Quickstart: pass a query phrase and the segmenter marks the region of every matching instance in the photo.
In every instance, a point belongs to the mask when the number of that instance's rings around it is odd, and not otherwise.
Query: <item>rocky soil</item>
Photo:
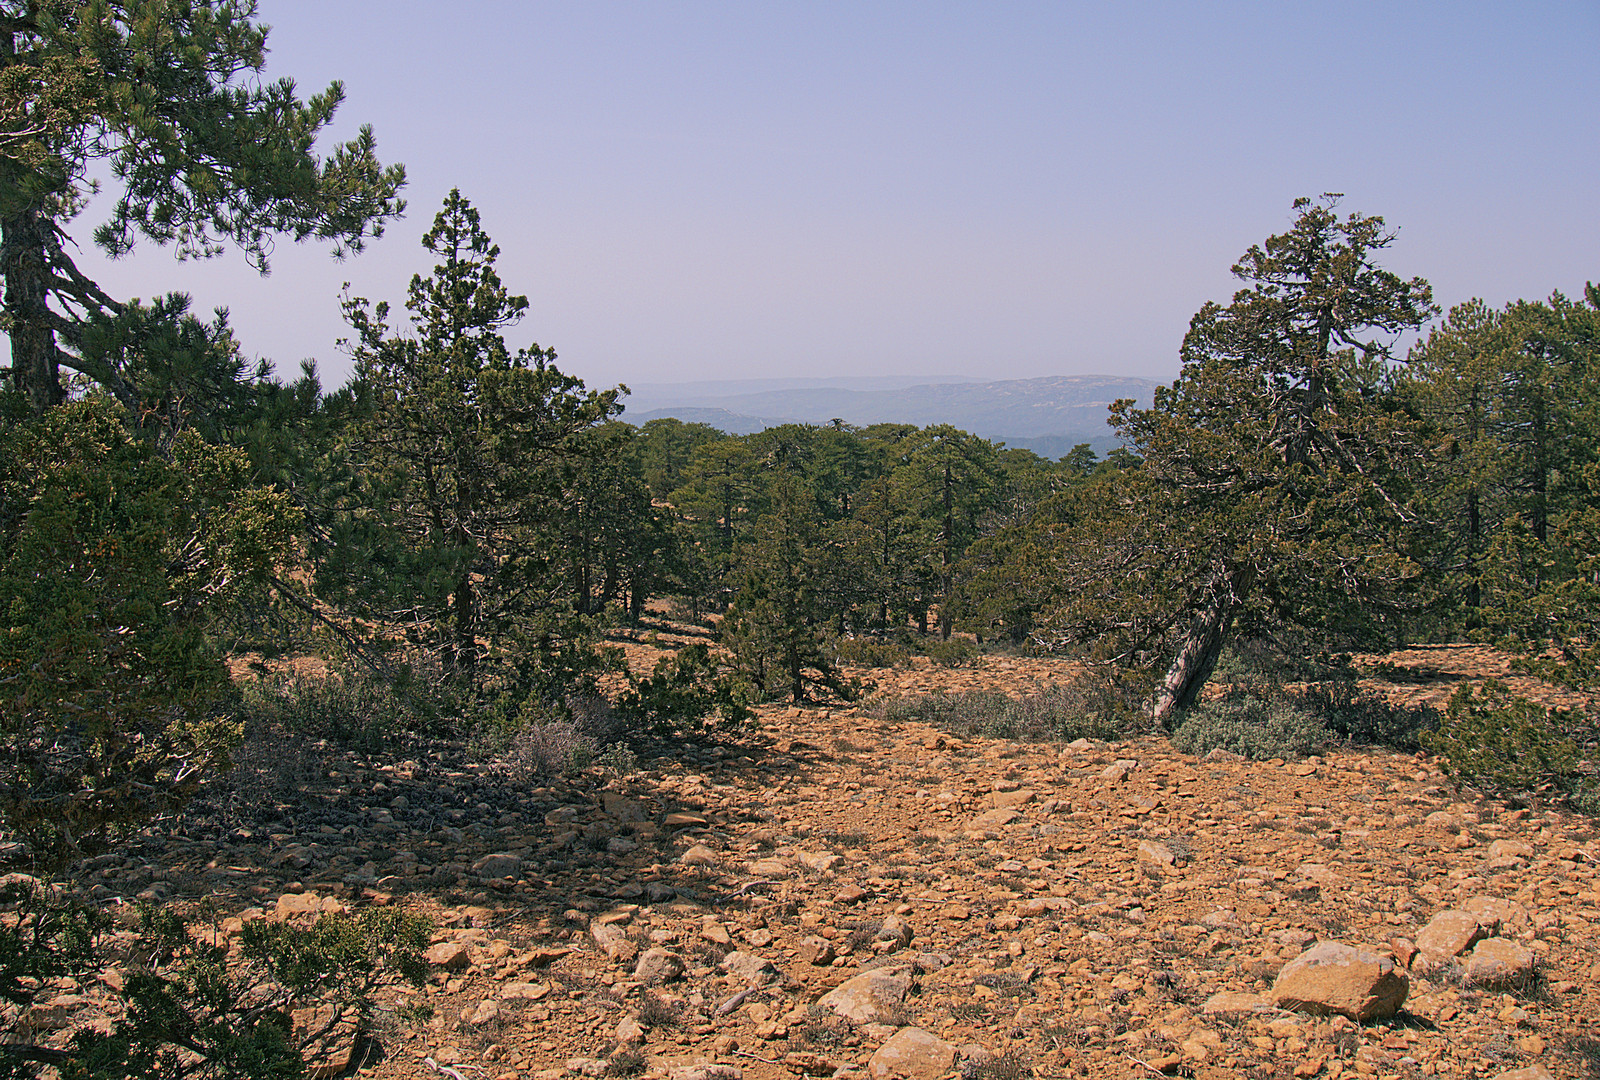
[[[1600,1076],[1597,831],[1594,820],[1463,797],[1427,758],[1359,748],[1293,762],[1184,757],[1161,739],[1059,746],[957,738],[916,722],[891,727],[852,708],[766,708],[748,733],[640,763],[638,770],[513,789],[452,746],[385,760],[283,741],[252,746],[233,779],[124,851],[82,864],[77,879],[101,901],[214,899],[223,917],[268,918],[344,905],[410,904],[437,920],[432,980],[423,992],[385,991],[378,1029],[323,1064],[372,1077],[537,1078],[639,1074],[689,1080],[815,1076],[1115,1077]],[[1042,686],[1069,674],[1052,661],[989,658],[973,669],[874,673],[885,691]],[[1450,653],[1401,660],[1413,698],[1448,694]],[[77,988],[49,1018],[63,1033],[104,1004],[96,989]]]

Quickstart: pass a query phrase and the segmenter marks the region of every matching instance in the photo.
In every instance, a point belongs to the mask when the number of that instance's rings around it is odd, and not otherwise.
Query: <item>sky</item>
[[[1249,246],[1289,227],[1295,197],[1342,191],[1342,209],[1383,216],[1399,233],[1382,264],[1429,280],[1441,305],[1579,293],[1600,268],[1600,0],[1305,2],[806,2],[565,2],[260,0],[259,18],[272,26],[266,78],[293,77],[304,95],[342,79],[348,97],[323,146],[372,124],[382,160],[406,165],[408,212],[360,256],[337,263],[324,247],[280,242],[264,279],[236,252],[197,264],[151,243],[110,264],[86,240],[111,203],[103,195],[76,224],[82,268],[120,298],[185,290],[202,313],[225,304],[244,349],[288,376],[314,358],[330,386],[349,375],[339,292],[402,304],[410,275],[432,268],[420,239],[449,189],[460,187],[501,249],[500,277],[531,306],[507,342],[555,347],[561,368],[593,385],[759,377],[913,375],[1007,378],[1103,373],[1171,380],[1187,321],[1206,300],[1226,301],[1237,286],[1228,269]]]

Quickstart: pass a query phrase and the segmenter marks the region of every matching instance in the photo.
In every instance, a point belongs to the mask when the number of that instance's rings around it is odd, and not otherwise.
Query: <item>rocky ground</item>
[[[378,1027],[347,1066],[369,1077],[513,1078],[644,1074],[686,1080],[848,1075],[989,1078],[1171,1075],[1201,1077],[1600,1076],[1597,835],[1592,819],[1462,797],[1427,758],[1359,748],[1286,763],[1184,757],[1159,738],[1062,746],[957,738],[916,722],[891,727],[854,708],[766,708],[747,734],[639,763],[639,769],[514,789],[451,746],[390,760],[285,742],[252,746],[235,778],[125,851],[80,865],[77,879],[103,901],[214,899],[225,917],[268,918],[344,905],[409,904],[436,919],[432,980],[423,992],[385,991]],[[1335,941],[1366,952],[1310,973],[1369,980],[1355,989],[1357,1016],[1407,990],[1398,1013],[1368,1021],[1296,1011],[1291,961]],[[987,686],[1020,691],[1069,677],[1053,661],[991,658],[970,669],[874,673],[886,693]],[[1399,661],[1420,697],[1447,693],[1459,653],[1432,653]],[[96,988],[77,988],[51,1016],[63,1030],[104,1003]]]

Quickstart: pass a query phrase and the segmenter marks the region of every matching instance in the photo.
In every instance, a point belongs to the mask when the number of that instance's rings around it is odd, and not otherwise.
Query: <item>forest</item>
[[[275,235],[357,251],[402,211],[403,170],[379,163],[370,130],[319,159],[311,145],[341,102],[338,84],[302,101],[290,83],[245,84],[262,63],[265,35],[246,5],[48,1],[0,10],[0,268],[11,357],[0,398],[0,839],[17,867],[8,902],[37,908],[2,939],[0,997],[25,1005],[44,974],[70,971],[92,934],[91,917],[36,884],[178,807],[220,769],[254,720],[320,695],[395,739],[442,731],[504,747],[531,731],[582,730],[604,695],[616,743],[695,740],[761,702],[852,699],[870,691],[871,671],[919,654],[956,666],[983,649],[1062,654],[1079,660],[1094,691],[1078,700],[1122,730],[1181,733],[1223,667],[1249,656],[1276,683],[1342,684],[1350,655],[1412,642],[1483,641],[1511,650],[1527,670],[1580,692],[1600,687],[1600,291],[1440,310],[1427,283],[1382,268],[1396,234],[1382,217],[1342,209],[1340,195],[1295,200],[1288,230],[1250,245],[1232,269],[1240,290],[1197,311],[1178,349],[1182,372],[1145,410],[1121,401],[1107,419],[1125,446],[1100,460],[1086,445],[1055,462],[945,426],[788,425],[741,437],[670,419],[628,424],[625,387],[587,388],[522,326],[529,301],[497,275],[498,249],[468,198],[453,190],[432,219],[403,299],[342,298],[354,378],[329,389],[311,364],[286,382],[236,338],[223,312],[206,320],[178,293],[144,304],[111,297],[75,266],[62,227],[86,206],[88,165],[107,161],[122,190],[94,239],[113,254],[149,242],[201,257],[236,248],[264,266]],[[1533,706],[1491,683],[1425,721],[1418,737],[1470,785],[1594,806],[1595,715]],[[69,1051],[7,1048],[12,1075],[73,1060],[80,1076],[156,1075],[178,1044],[230,1077],[288,1053],[283,1030],[259,1011],[233,1035],[185,1033],[207,992],[190,959],[127,987],[149,1006],[111,1036]],[[387,914],[301,942],[264,936],[248,944],[287,1000],[336,969],[350,994],[415,952],[418,928]],[[708,635],[650,672],[627,672],[612,641],[672,620]],[[282,661],[312,654],[328,661],[320,687],[286,675]],[[154,917],[145,930],[177,957],[182,931]]]

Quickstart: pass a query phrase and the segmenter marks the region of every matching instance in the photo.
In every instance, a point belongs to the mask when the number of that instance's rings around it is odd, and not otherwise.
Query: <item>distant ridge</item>
[[[947,424],[1055,459],[1080,443],[1088,443],[1101,455],[1121,443],[1106,424],[1109,404],[1126,397],[1148,406],[1158,382],[1142,378],[1090,375],[991,381],[916,381],[912,379],[885,379],[898,385],[861,386],[873,379],[746,380],[737,382],[640,385],[623,418],[638,425],[664,416],[706,424],[732,434],[747,434],[786,423],[826,424],[836,419],[859,427],[878,423]]]

